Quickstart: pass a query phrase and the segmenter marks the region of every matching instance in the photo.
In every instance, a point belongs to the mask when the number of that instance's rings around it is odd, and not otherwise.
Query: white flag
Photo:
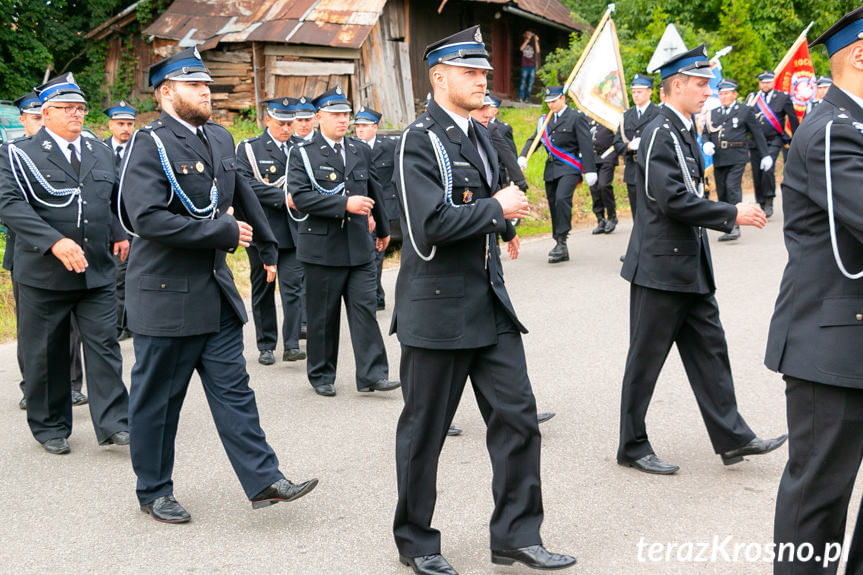
[[[657,71],[661,65],[668,61],[674,56],[688,51],[688,50],[674,24],[668,24],[653,55],[650,60],[646,69],[647,73],[653,73]]]
[[[583,56],[583,62],[569,88],[569,94],[579,109],[592,118],[613,131],[617,129],[624,110],[628,107],[623,70],[615,27],[612,20],[608,19],[601,30],[596,35],[596,39],[589,52]]]

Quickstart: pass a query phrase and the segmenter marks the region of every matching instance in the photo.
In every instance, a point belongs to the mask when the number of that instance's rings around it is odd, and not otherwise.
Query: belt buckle
[[[720,148],[723,149],[727,149],[728,147],[728,142],[726,141],[721,141],[720,144]]]

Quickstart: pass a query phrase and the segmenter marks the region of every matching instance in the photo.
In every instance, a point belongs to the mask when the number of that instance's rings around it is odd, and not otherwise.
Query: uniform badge
[[[341,95],[342,93],[341,87],[337,86],[335,92],[336,94]]]
[[[53,146],[50,140],[43,140],[41,144],[41,147],[46,151],[51,151]]]
[[[204,170],[204,164],[200,161],[199,161],[195,164],[195,168],[198,173],[202,173]]]
[[[300,103],[305,104],[306,102],[306,98],[303,96],[302,96],[299,101]]]
[[[119,106],[122,107],[126,107],[127,105],[125,101],[124,100],[120,100],[119,102]]]
[[[188,174],[188,166],[185,164],[181,164],[180,167],[183,174],[186,175]]]
[[[732,120],[733,127],[737,129],[738,125],[739,122],[737,117],[734,117]]]
[[[463,194],[463,204],[467,204],[471,202],[473,197],[473,192],[470,190],[466,189]]]
[[[201,58],[200,54],[197,48],[198,47],[194,47],[194,51],[193,53],[195,58],[200,60]]]
[[[475,33],[474,38],[477,43],[482,43],[483,41],[480,30],[478,27]]]
[[[332,172],[329,174],[329,178],[331,181],[335,181],[337,178],[337,176],[335,172]]]
[[[88,150],[92,152],[92,145],[89,139],[85,139],[84,142]]]
[[[275,165],[271,165],[269,169],[269,170],[271,173],[275,173],[276,171],[276,167]]]
[[[284,106],[288,106],[289,105],[289,101],[286,97],[285,99],[283,99],[282,103]]]

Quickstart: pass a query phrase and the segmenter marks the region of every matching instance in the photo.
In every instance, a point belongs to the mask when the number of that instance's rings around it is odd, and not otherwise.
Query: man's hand
[[[88,265],[83,249],[74,241],[68,238],[63,238],[55,243],[51,248],[51,253],[60,260],[68,271],[73,271],[77,273],[83,273]]]
[[[277,272],[277,265],[263,265],[263,267],[266,272],[266,282],[271,283],[275,280]]]
[[[526,157],[524,156],[519,156],[517,159],[517,163],[519,167],[523,170],[527,169],[528,162]]]
[[[635,151],[638,149],[640,142],[641,137],[636,137],[629,141],[628,148],[631,151]]]
[[[596,172],[589,172],[584,174],[585,182],[588,187],[592,187],[596,184],[598,180],[598,176]]]
[[[252,241],[253,235],[253,230],[252,226],[245,222],[239,220],[235,220],[239,230],[238,247],[248,247]],[[226,214],[233,216],[234,210],[232,206],[226,210]]]
[[[766,217],[761,207],[755,204],[750,204],[738,203],[736,206],[738,211],[736,219],[736,224],[741,225],[749,225],[754,226],[760,229],[766,225],[767,221]]]
[[[369,233],[373,233],[376,227],[376,223],[373,218],[371,214],[368,217],[368,221]]]
[[[286,193],[286,202],[288,206],[292,209],[296,210],[297,209],[293,201],[292,196],[289,192],[287,195]]]
[[[516,185],[511,185],[498,191],[493,196],[501,205],[505,219],[520,218],[526,217],[529,213],[529,204],[526,195]]]
[[[119,255],[121,262],[125,261],[128,256],[130,244],[129,240],[122,240],[113,244],[113,252],[114,256]]]
[[[377,251],[382,252],[386,250],[389,244],[390,240],[390,235],[385,237],[376,239],[376,247]]]
[[[359,215],[369,215],[375,202],[370,197],[356,195],[348,197],[346,207],[347,212]]]
[[[761,171],[769,171],[773,166],[773,158],[769,155],[763,157],[760,162],[760,167]]]
[[[712,141],[711,143],[710,141],[704,143],[702,147],[703,153],[707,156],[713,156],[715,153],[715,146]]]
[[[510,242],[506,242],[507,246],[507,251],[510,259],[515,260],[519,256],[520,242],[519,238],[516,234]]]

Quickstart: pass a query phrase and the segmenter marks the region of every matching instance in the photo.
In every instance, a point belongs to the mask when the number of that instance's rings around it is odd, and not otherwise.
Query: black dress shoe
[[[737,240],[741,235],[739,226],[735,225],[731,232],[722,235],[717,239],[721,242]]]
[[[319,395],[328,397],[335,396],[336,392],[333,384],[325,384],[317,386],[313,386],[315,392]]]
[[[259,354],[258,362],[263,365],[271,365],[275,363],[274,355],[272,350],[262,350]]]
[[[65,454],[70,452],[70,447],[66,438],[53,438],[55,439],[50,439],[41,444],[48,453],[55,454]]]
[[[548,263],[554,264],[555,263],[559,263],[569,261],[569,255],[566,243],[566,235],[561,235],[556,240],[556,244],[548,254]]]
[[[86,395],[78,391],[72,391],[71,394],[72,405],[77,406],[84,405],[88,403],[88,399]]]
[[[542,423],[547,421],[554,417],[557,414],[554,412],[542,412],[544,413],[539,413],[537,416],[537,421],[538,423]]]
[[[590,232],[594,235],[597,235],[606,233],[605,228],[606,230],[606,220],[603,218],[599,219],[596,227]]]
[[[389,391],[397,389],[402,386],[401,385],[400,381],[391,381],[384,379],[376,382],[370,386],[363,387],[358,389],[359,392],[386,391]]]
[[[27,401],[25,397],[23,397],[19,400],[18,405],[19,409],[24,410],[26,410],[27,406]]]
[[[460,428],[454,425],[450,425],[447,431],[447,436],[458,436],[462,434],[463,430]]]
[[[674,473],[679,470],[679,466],[666,463],[654,454],[649,454],[633,461],[619,460],[618,462],[620,465],[632,467],[643,472],[652,474],[669,475]]]
[[[287,502],[295,500],[311,492],[319,482],[317,478],[295,484],[286,479],[280,479],[251,499],[253,509],[258,509],[272,505],[281,502]]]
[[[141,512],[148,513],[154,520],[166,523],[184,523],[191,520],[191,516],[176,500],[172,495],[168,495],[157,498],[151,503],[140,505]]]
[[[284,351],[283,356],[283,361],[298,361],[306,359],[307,356],[305,352],[302,351],[298,348],[293,348]]]
[[[426,556],[410,557],[400,556],[399,559],[401,563],[412,568],[414,573],[422,575],[458,575],[457,571],[451,566],[441,554],[435,554]]]
[[[767,218],[769,218],[774,214],[773,205],[773,198],[766,198],[763,205],[763,209]]]
[[[120,431],[113,434],[104,441],[103,445],[129,445],[130,441],[130,436],[128,431]]]
[[[618,221],[616,216],[610,218],[606,220],[605,227],[605,233],[608,234],[612,233],[616,228]]]
[[[776,449],[783,445],[787,439],[787,435],[784,434],[776,438],[767,440],[756,437],[742,447],[720,454],[724,465],[731,465],[743,461],[745,455],[758,455],[767,453]]]
[[[492,563],[500,565],[511,565],[515,562],[519,562],[531,568],[539,570],[556,570],[568,568],[576,563],[576,559],[572,556],[549,552],[541,545],[534,545],[528,547],[512,550],[492,550],[491,555],[491,559]]]

